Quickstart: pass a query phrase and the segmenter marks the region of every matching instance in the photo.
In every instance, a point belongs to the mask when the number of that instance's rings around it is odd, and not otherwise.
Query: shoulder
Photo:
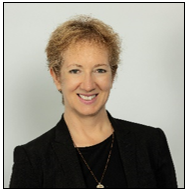
[[[51,145],[51,142],[54,140],[56,127],[53,128],[45,133],[34,139],[25,144],[17,146],[14,150],[14,157],[15,161],[24,161],[28,158],[27,157],[41,156],[45,154],[47,152]]]
[[[166,140],[166,137],[162,129],[138,123],[133,122],[120,119],[116,118],[114,118],[114,122],[116,122],[116,129],[120,134],[124,135],[128,134],[135,138],[136,142],[157,142],[157,143],[161,141],[162,140]]]
[[[38,151],[39,149],[40,151],[40,147],[42,149],[46,147],[54,140],[56,131],[56,127],[53,127],[53,128],[44,133],[36,138],[23,145],[21,145],[25,148],[30,149],[28,148],[33,149],[31,148],[36,147]]]
[[[123,138],[128,136],[133,138],[137,141],[143,141],[145,140],[153,142],[153,141],[157,141],[160,139],[166,139],[165,136],[164,131],[163,133],[162,129],[146,125],[129,121],[122,119],[112,117],[110,113],[107,111],[109,119],[114,128],[114,129],[119,136],[119,137]]]
[[[134,132],[140,132],[138,133],[145,132],[155,132],[158,128],[151,126],[139,123],[129,121],[121,119],[115,118],[114,119],[116,122],[121,128],[128,129]]]
[[[24,144],[20,146],[27,150],[33,150],[42,151],[46,149],[44,148],[48,148],[51,144],[51,143],[55,141],[58,135],[68,135],[67,134],[65,130],[66,130],[66,126],[64,121],[63,114],[60,119],[53,128],[50,129],[41,135],[34,139],[30,141],[25,144]],[[63,134],[62,133],[63,131]]]
[[[17,146],[14,150],[14,158],[18,160],[22,160],[18,158],[29,157],[35,157],[39,156],[40,157],[48,155],[51,153],[52,149],[52,144],[56,139],[56,138],[60,131],[61,130],[63,129],[64,125],[63,116],[58,123],[52,128],[36,138],[22,145]]]
[[[167,140],[165,135],[162,129],[158,128],[128,121],[119,119],[113,119],[116,123],[116,133],[117,139],[121,148],[123,148],[128,145],[130,146],[134,146],[139,156],[143,156],[147,154],[152,157],[153,160],[156,159],[156,161],[160,158],[158,157],[163,157],[169,154],[169,149]]]
[[[69,145],[71,144],[71,140],[68,129],[64,120],[63,115],[62,116],[58,123],[51,129],[35,139],[23,145],[18,146],[15,148],[14,155],[18,157],[24,155],[31,157],[37,157],[37,156],[41,158],[42,157],[51,156],[53,152],[53,147],[54,143],[60,143],[64,145]]]

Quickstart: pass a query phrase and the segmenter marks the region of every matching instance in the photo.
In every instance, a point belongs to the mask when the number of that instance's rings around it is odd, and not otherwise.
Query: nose
[[[80,88],[83,90],[87,92],[90,92],[94,90],[96,86],[94,79],[95,78],[91,75],[93,74],[85,74],[81,83]]]

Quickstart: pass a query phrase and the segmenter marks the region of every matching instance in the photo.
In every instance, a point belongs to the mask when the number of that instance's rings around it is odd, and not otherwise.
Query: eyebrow
[[[96,64],[94,67],[107,66],[109,65],[106,64]]]
[[[79,64],[70,64],[69,66],[68,64],[68,68],[72,66],[77,66],[75,67],[83,68],[83,66]],[[94,68],[102,66],[109,66],[106,64],[97,64],[93,66],[95,67]]]
[[[68,68],[72,66],[76,66],[77,67],[82,68],[82,65],[76,64],[71,64],[67,66]]]

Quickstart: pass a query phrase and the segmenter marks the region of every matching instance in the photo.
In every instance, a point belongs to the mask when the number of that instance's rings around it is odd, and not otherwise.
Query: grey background
[[[23,144],[37,137],[53,127],[60,118],[64,108],[61,102],[61,96],[55,87],[46,66],[46,56],[44,51],[49,37],[52,31],[60,24],[76,14],[88,14],[99,19],[112,26],[122,39],[122,45],[123,51],[121,57],[121,62],[116,79],[113,86],[109,100],[107,104],[107,108],[113,116],[119,118],[156,127],[162,128],[166,134],[176,170],[179,188],[184,187],[184,3],[68,3],[5,3],[4,9],[4,107],[4,187],[8,187],[13,163],[13,150],[15,146]]]

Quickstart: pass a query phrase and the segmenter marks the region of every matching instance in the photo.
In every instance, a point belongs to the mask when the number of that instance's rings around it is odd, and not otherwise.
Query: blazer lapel
[[[136,154],[135,143],[133,133],[132,135],[129,127],[125,127],[125,124],[122,124],[121,121],[115,119],[111,117],[111,116],[108,112],[109,118],[115,131],[118,145],[120,154],[124,169],[127,181],[128,188],[138,188],[138,181],[136,165]]]
[[[66,186],[62,186],[64,185],[61,181],[59,188],[86,188],[82,172],[80,167],[78,158],[69,132],[63,117],[62,117],[61,121],[57,124],[56,136],[55,140],[52,144],[54,150],[62,166],[63,171],[66,176]]]

